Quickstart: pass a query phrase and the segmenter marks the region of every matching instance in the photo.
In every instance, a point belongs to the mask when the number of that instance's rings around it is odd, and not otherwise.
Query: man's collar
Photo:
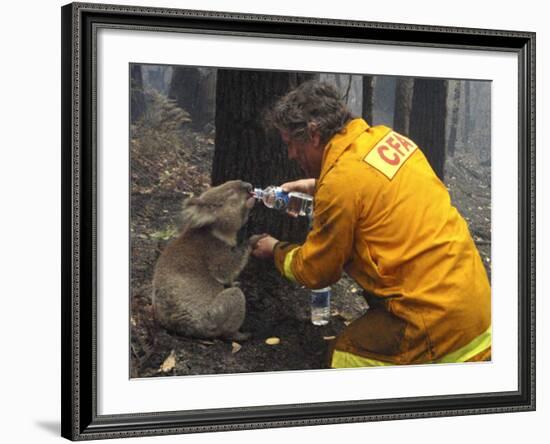
[[[341,131],[333,136],[325,147],[322,162],[322,167],[319,179],[320,181],[340,156],[351,144],[361,134],[369,128],[369,126],[365,120],[361,118],[350,120],[347,124]]]

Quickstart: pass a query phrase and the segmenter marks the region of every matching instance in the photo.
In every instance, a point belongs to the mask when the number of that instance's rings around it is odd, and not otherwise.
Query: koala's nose
[[[242,186],[248,193],[252,192],[253,188],[253,187],[250,183],[246,182],[242,182]]]

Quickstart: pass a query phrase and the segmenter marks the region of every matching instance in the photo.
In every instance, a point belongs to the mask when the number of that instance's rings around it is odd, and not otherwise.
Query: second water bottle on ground
[[[311,290],[311,321],[313,325],[320,326],[327,325],[330,320],[330,308],[331,288],[329,287],[319,289],[315,289]]]

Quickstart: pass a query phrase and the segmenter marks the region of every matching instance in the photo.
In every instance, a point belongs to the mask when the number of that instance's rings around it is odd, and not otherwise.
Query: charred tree
[[[358,116],[362,116],[362,76],[346,74],[329,74],[323,73],[318,75],[321,82],[325,82],[331,84],[337,88],[341,95],[341,99],[346,105],[353,115]]]
[[[478,157],[483,165],[490,165],[491,161],[491,82],[479,82],[477,85],[477,107],[474,114],[475,134],[475,146]]]
[[[215,77],[214,70],[191,67],[174,67],[172,78],[169,91],[169,97],[175,100],[179,107],[188,112],[192,120],[192,126],[195,128],[201,128],[206,124],[212,121],[214,117],[213,97],[215,86]]]
[[[131,92],[130,105],[130,113],[131,123],[133,124],[145,113],[145,100],[142,69],[141,65],[135,64],[130,64],[130,88]]]
[[[457,143],[458,136],[459,114],[460,109],[461,89],[461,81],[455,81],[454,83],[452,100],[451,107],[450,127],[448,140],[447,147],[447,151],[450,157],[454,157],[455,152]]]
[[[363,76],[362,81],[362,116],[366,121],[369,125],[373,125],[374,94],[375,80],[375,76]]]
[[[145,74],[148,81],[148,86],[160,92],[162,92],[164,88],[163,79],[164,81],[164,67],[160,66],[150,66],[145,68]]]
[[[217,75],[216,106],[216,130],[212,177],[212,185],[216,185],[232,179],[240,179],[251,183],[256,187],[264,187],[278,184],[304,177],[298,166],[288,159],[286,147],[282,142],[278,133],[265,131],[263,124],[263,113],[271,107],[276,100],[305,80],[313,78],[312,74],[219,69]],[[250,233],[267,232],[278,238],[301,243],[307,234],[307,221],[294,219],[258,204],[252,212],[247,228]]]
[[[215,121],[214,123],[215,115],[216,103],[216,99],[217,69],[209,69],[206,73],[206,77],[203,83],[202,81],[200,92],[204,95],[205,99],[204,103],[205,111],[205,118],[206,124],[211,124],[213,128]]]
[[[445,126],[447,110],[447,81],[439,79],[416,78],[414,82],[414,88],[411,113],[409,134],[413,141],[420,147],[438,176],[443,182],[444,176],[445,150]]]
[[[465,147],[468,152],[472,151],[471,150],[471,138],[473,126],[471,117],[472,113],[472,93],[473,81],[465,81],[464,92],[465,96],[464,105],[464,135]]]
[[[406,77],[399,77],[396,82],[394,117],[394,121],[393,126],[394,130],[405,135],[409,134],[410,128],[410,120],[412,105],[414,85],[414,79]]]

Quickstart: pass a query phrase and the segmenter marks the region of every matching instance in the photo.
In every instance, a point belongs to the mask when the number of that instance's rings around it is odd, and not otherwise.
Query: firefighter
[[[486,272],[465,221],[451,202],[447,189],[435,174],[421,150],[413,141],[385,126],[370,127],[362,118],[354,118],[331,85],[309,80],[279,100],[269,112],[267,122],[278,130],[288,149],[288,157],[297,161],[308,179],[283,184],[283,190],[305,192],[314,195],[313,227],[302,245],[291,244],[268,236],[261,238],[254,247],[252,254],[260,258],[273,258],[276,268],[289,280],[313,289],[329,286],[338,281],[344,271],[362,287],[369,306],[366,314],[352,322],[334,341],[329,354],[329,365],[334,368],[491,360],[491,292]]]

